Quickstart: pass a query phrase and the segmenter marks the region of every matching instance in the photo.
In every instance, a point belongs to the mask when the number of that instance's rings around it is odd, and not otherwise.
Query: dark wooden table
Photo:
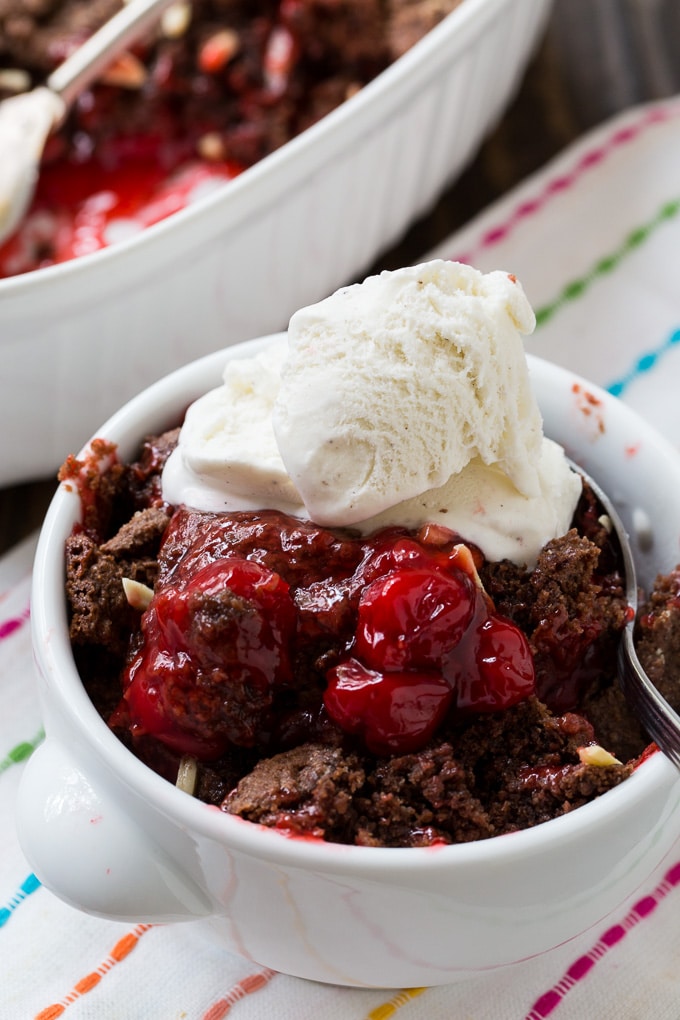
[[[443,196],[428,216],[413,226],[402,242],[384,254],[374,268],[394,268],[409,264],[442,241],[484,207],[549,160],[583,132],[631,105],[680,92],[680,3],[676,0],[555,0],[547,31],[512,105],[467,170]],[[0,491],[0,552],[4,551],[39,526],[56,484],[54,479],[44,479]],[[518,3],[530,3],[534,0],[513,0]]]

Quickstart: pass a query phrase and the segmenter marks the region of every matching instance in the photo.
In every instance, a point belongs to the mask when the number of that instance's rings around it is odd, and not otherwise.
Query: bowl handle
[[[134,822],[124,814],[107,793],[90,780],[73,761],[63,744],[48,737],[27,762],[21,780],[17,805],[17,829],[21,846],[29,863],[42,883],[64,901],[86,912],[117,920],[162,922],[205,917],[213,911],[206,897],[178,868],[161,846],[154,844]]]

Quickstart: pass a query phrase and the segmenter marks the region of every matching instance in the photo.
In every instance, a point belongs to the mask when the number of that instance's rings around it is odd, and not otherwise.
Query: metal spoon
[[[73,102],[107,67],[112,60],[142,35],[174,0],[131,0],[65,60],[48,78],[46,84],[26,93],[8,98],[0,103],[0,243],[7,239],[20,223],[31,201],[38,178],[40,158],[47,138],[60,125]]]
[[[680,717],[662,696],[646,674],[637,656],[634,641],[634,631],[635,621],[634,616],[624,629],[618,652],[618,669],[619,681],[628,704],[649,736],[676,767],[680,770]],[[621,549],[626,585],[626,598],[634,613],[637,613],[638,591],[635,565],[628,536],[623,523],[608,497],[580,466],[573,465],[574,469],[587,481],[610,519]]]

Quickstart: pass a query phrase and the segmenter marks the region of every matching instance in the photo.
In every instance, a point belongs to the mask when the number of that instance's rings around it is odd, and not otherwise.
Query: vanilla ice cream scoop
[[[458,534],[464,541],[478,546],[490,561],[508,560],[532,569],[539,553],[548,541],[568,532],[582,488],[581,477],[566,464],[563,447],[544,437],[537,463],[540,491],[532,496],[524,496],[497,466],[487,466],[477,456],[443,485],[391,507],[382,513],[358,524],[359,530],[366,534],[393,525],[417,529],[428,523],[441,524]]]
[[[221,386],[200,398],[188,410],[178,443],[163,472],[163,494],[166,501],[208,511],[275,509],[331,527],[354,526],[364,534],[392,524],[416,528],[428,522],[440,523],[479,547],[489,560],[507,559],[531,567],[544,543],[568,531],[581,490],[581,480],[569,467],[562,449],[543,436],[541,416],[531,388],[521,335],[534,329],[534,314],[516,279],[500,271],[485,275],[460,263],[434,262],[373,277],[293,315],[287,335],[253,357],[228,359]]]
[[[165,466],[162,482],[164,498],[170,503],[213,512],[275,508],[295,516],[307,516],[303,503],[284,467],[272,429],[272,409],[279,390],[281,366],[286,355],[285,344],[274,344],[253,358],[228,359],[223,374],[223,385],[206,393],[188,408],[177,445]]]
[[[289,352],[273,414],[274,432],[284,464],[312,519],[321,524],[354,524],[447,482],[475,458],[502,471],[522,496],[537,497],[541,490],[538,468],[542,439],[542,421],[529,381],[522,336],[533,331],[536,317],[518,281],[502,271],[484,274],[466,265],[439,260],[368,278],[292,315],[288,330]]]

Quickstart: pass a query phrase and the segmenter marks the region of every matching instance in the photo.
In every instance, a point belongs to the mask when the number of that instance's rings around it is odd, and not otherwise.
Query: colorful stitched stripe
[[[222,1020],[228,1014],[235,1003],[249,995],[263,988],[275,977],[277,972],[266,969],[258,973],[246,977],[234,985],[224,997],[213,1004],[204,1014],[202,1020]]]
[[[680,884],[680,861],[666,873],[663,880],[651,893],[637,902],[621,922],[608,928],[591,950],[576,960],[568,969],[558,983],[536,1000],[525,1020],[544,1020],[556,1010],[570,990],[587,977],[602,958],[641,922],[650,916],[662,900]]]
[[[77,982],[67,996],[59,1002],[48,1006],[42,1010],[35,1016],[34,1020],[55,1020],[63,1015],[67,1008],[87,993],[99,985],[102,978],[117,964],[124,960],[137,946],[141,937],[153,926],[149,924],[139,924],[116,943],[107,959],[95,970],[91,972]]]
[[[41,884],[35,874],[31,873],[24,879],[15,895],[4,906],[0,907],[0,927],[4,926],[9,920],[19,905],[30,895],[38,889],[41,888]]]
[[[513,209],[505,220],[486,231],[479,241],[468,253],[455,256],[457,261],[473,264],[481,251],[507,239],[517,225],[541,211],[554,198],[573,188],[587,172],[599,166],[613,153],[634,141],[649,128],[667,121],[680,114],[680,105],[672,103],[665,106],[655,107],[645,111],[641,117],[633,123],[620,127],[603,141],[584,152],[579,158],[572,169],[551,178],[546,182],[542,190],[535,198],[523,200]]]
[[[635,380],[649,372],[656,367],[663,356],[680,343],[680,329],[675,329],[664,342],[655,349],[643,354],[629,371],[622,377],[608,386],[609,392],[616,396],[621,396],[624,392]]]
[[[41,729],[30,741],[22,741],[9,750],[6,756],[0,760],[0,774],[12,766],[20,763],[26,760],[43,740],[45,735],[44,730]]]
[[[613,252],[600,258],[589,272],[583,276],[567,283],[553,301],[536,309],[536,325],[538,329],[552,318],[563,305],[580,299],[596,280],[610,273],[619,266],[620,262],[645,243],[658,228],[669,220],[675,218],[680,211],[680,200],[674,199],[663,204],[650,221],[631,231],[626,237],[620,247]]]
[[[27,623],[30,617],[30,610],[27,606],[19,616],[0,622],[0,641],[9,637]]]
[[[406,1005],[415,998],[427,991],[427,988],[421,987],[416,988],[403,989],[387,1002],[380,1005],[370,1011],[367,1015],[366,1020],[389,1020],[401,1007]]]

